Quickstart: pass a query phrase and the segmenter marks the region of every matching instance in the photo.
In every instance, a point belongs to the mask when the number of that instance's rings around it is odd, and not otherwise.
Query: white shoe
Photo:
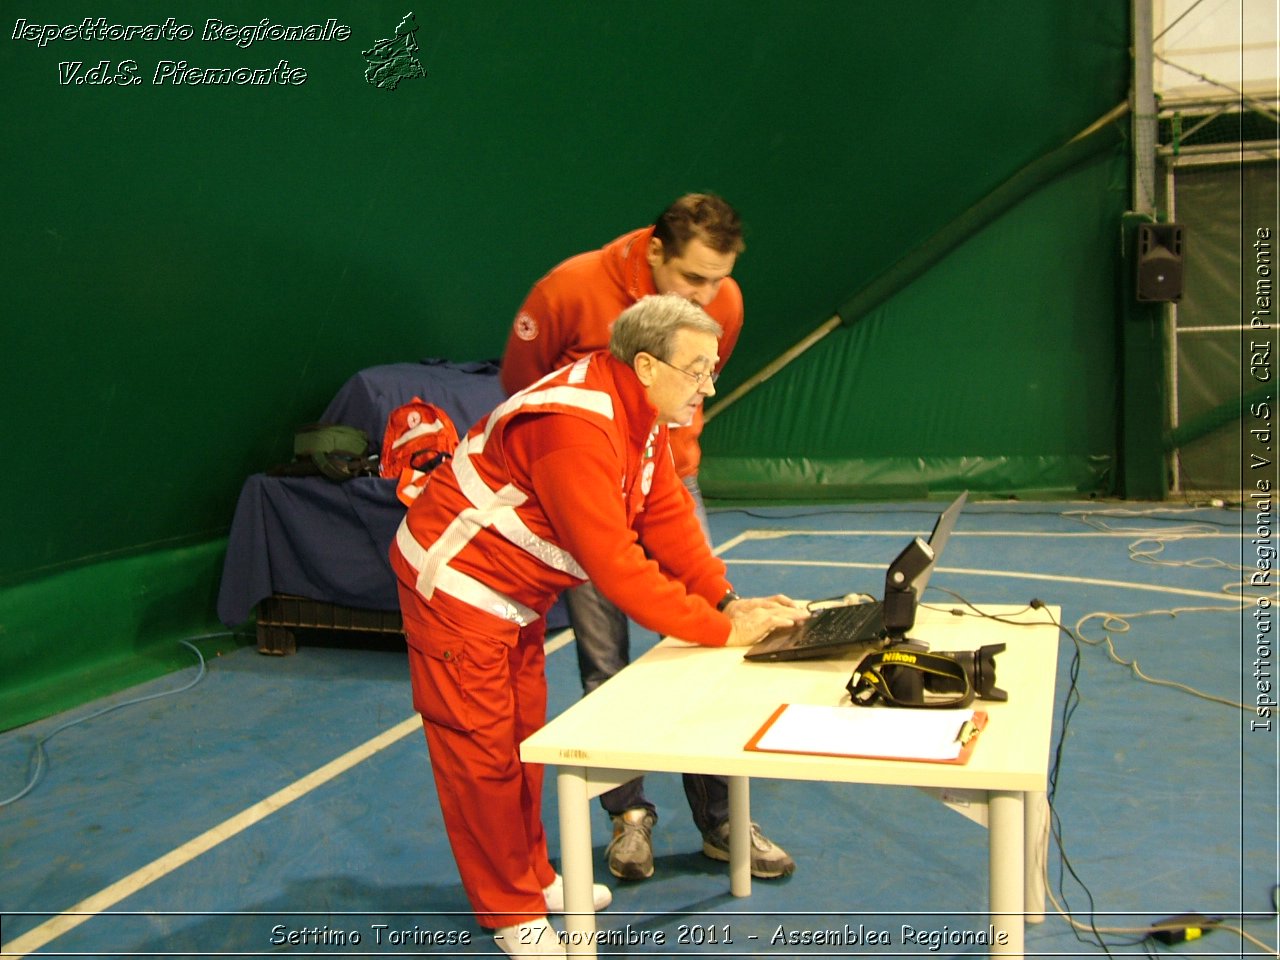
[[[564,881],[562,876],[557,873],[554,881],[543,890],[545,902],[549,913],[565,913]],[[602,884],[593,884],[593,905],[595,910],[599,911],[609,906],[612,901],[612,894],[609,888]]]
[[[529,957],[542,957],[563,958],[567,955],[557,933],[544,917],[519,924],[497,928],[493,933],[496,942],[506,955],[518,958]]]

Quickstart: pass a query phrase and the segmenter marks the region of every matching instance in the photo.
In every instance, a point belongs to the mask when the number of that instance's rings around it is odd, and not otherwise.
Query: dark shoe
[[[657,818],[655,814],[646,808],[632,808],[612,817],[613,827],[613,836],[606,850],[610,872],[617,878],[625,880],[643,880],[652,876],[654,868],[651,840],[651,832]]]
[[[765,879],[789,876],[795,871],[795,862],[785,851],[762,834],[758,825],[753,822],[751,826],[751,860],[750,867],[752,876]],[[727,821],[703,835],[703,853],[711,859],[729,862],[729,825]]]

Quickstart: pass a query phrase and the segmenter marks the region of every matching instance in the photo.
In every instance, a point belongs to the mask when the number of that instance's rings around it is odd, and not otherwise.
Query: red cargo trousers
[[[437,591],[430,602],[401,584],[400,602],[408,645],[414,707],[422,717],[441,813],[463,886],[481,926],[496,928],[547,915],[542,889],[554,882],[541,815],[543,766],[521,763],[518,744],[544,724],[547,700],[544,651],[545,621],[540,619],[523,628],[487,614]]]

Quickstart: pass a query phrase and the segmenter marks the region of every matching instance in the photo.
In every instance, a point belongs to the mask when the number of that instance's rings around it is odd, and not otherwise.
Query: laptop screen
[[[922,573],[916,577],[914,584],[917,601],[922,598],[934,568],[936,560],[940,557],[955,526],[960,513],[967,499],[967,491],[960,494],[953,502],[938,518],[930,535],[928,542],[933,552],[934,561],[929,563]]]
[[[927,542],[918,537],[909,543],[890,565],[886,572],[884,599],[886,630],[891,637],[901,637],[914,625],[916,608],[922,597],[937,561],[945,547],[967,498],[967,491],[960,494],[937,519]]]
[[[825,608],[796,627],[777,628],[751,647],[744,655],[747,660],[777,661],[840,656],[854,649],[880,649],[887,642],[903,639],[914,623],[917,602],[967,499],[967,492],[961,494],[939,517],[927,542],[921,537],[915,537],[887,569],[883,601]],[[856,625],[846,622],[848,617],[865,615]]]

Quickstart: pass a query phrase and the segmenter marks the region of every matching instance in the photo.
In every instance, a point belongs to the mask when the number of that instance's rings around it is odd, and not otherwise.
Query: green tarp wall
[[[570,2],[315,3],[56,3],[8,10],[0,26],[0,223],[3,314],[4,504],[0,557],[0,726],[11,726],[190,659],[176,640],[210,628],[225,535],[242,478],[287,457],[293,427],[316,417],[343,380],[363,366],[426,357],[496,357],[523,293],[554,262],[648,221],[679,192],[711,188],[732,200],[748,224],[748,248],[735,272],[746,292],[749,326],[721,388],[733,388],[914,247],[1038,157],[1052,151],[1124,99],[1128,72],[1126,4],[982,2],[654,0],[642,5]],[[1125,150],[1118,143],[1004,215],[893,299],[717,420],[708,432],[705,486],[710,495],[820,496],[810,478],[832,479],[832,492],[878,495],[969,485],[981,490],[1104,489],[1116,448],[1115,309],[1118,216],[1125,204]],[[390,37],[411,8],[424,76],[382,90],[366,82],[363,51]],[[308,25],[332,17],[351,32],[347,40],[203,39],[207,23]],[[173,83],[164,65],[305,70],[303,83]],[[192,26],[191,39],[113,39],[109,28],[167,23]],[[88,18],[102,39],[60,39]],[[27,39],[31,25],[55,25],[59,39]]]
[[[1247,327],[1255,318],[1264,325],[1271,317],[1273,283],[1271,273],[1278,227],[1276,220],[1278,184],[1275,163],[1254,162],[1183,167],[1174,172],[1177,218],[1197,241],[1186,250],[1187,291],[1177,310],[1176,372],[1178,425],[1166,442],[1177,449],[1180,490],[1188,494],[1256,491],[1256,482],[1267,474],[1251,454],[1267,455],[1265,435],[1249,434],[1249,429],[1269,429],[1276,386],[1271,373],[1273,336],[1267,326]],[[1235,318],[1247,328],[1239,331],[1228,321]],[[1266,409],[1266,421],[1257,415]]]

